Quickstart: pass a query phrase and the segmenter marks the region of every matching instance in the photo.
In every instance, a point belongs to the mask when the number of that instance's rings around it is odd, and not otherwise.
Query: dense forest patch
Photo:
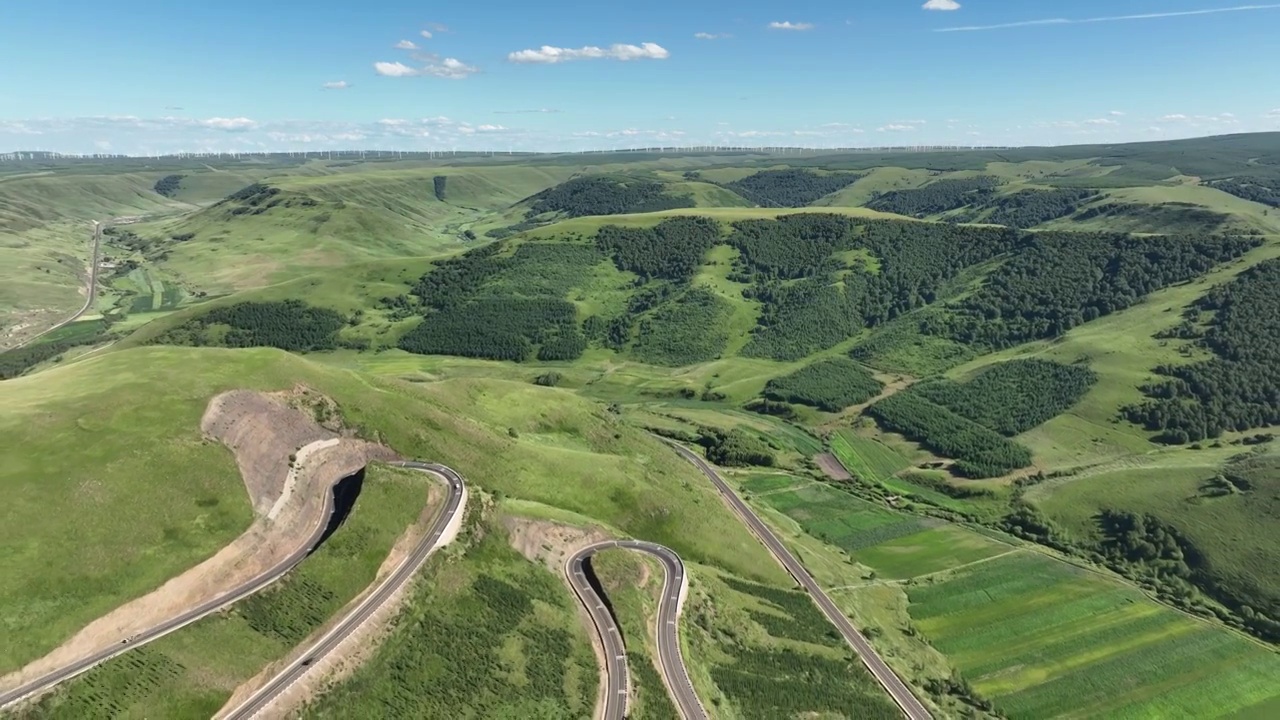
[[[767,384],[764,391],[766,397],[772,400],[808,405],[829,412],[837,412],[875,397],[883,389],[883,385],[861,366],[847,358],[835,358],[814,363],[788,375],[772,379]]]
[[[637,178],[609,176],[591,176],[572,179],[529,197],[527,216],[532,217],[548,213],[560,213],[567,217],[640,213],[694,207],[692,196],[670,195],[663,183]]]
[[[174,197],[181,186],[181,181],[187,176],[179,174],[174,174],[163,177],[154,184],[153,188],[156,193],[168,198]]]
[[[1238,257],[1261,242],[1259,238],[1232,236],[1165,236],[1149,237],[1096,233],[1039,233],[1028,237],[1028,245],[995,270],[980,289],[944,312],[930,317],[923,329],[965,343],[1001,349],[1028,341],[1059,336],[1077,325],[1129,307],[1156,290],[1196,278],[1220,263]]]
[[[728,341],[728,318],[733,312],[728,302],[711,292],[701,288],[694,288],[662,303],[649,315],[640,320],[632,354],[641,361],[664,366],[683,366],[716,359],[723,350]]]
[[[1194,204],[1178,202],[1155,204],[1110,202],[1086,208],[1078,213],[1072,220],[1084,222],[1100,218],[1122,225],[1122,229],[1137,231],[1145,229],[1162,230],[1166,228],[1175,228],[1180,232],[1216,232],[1231,220],[1231,216]]]
[[[433,193],[437,200],[444,202],[446,199],[448,177],[438,175],[433,177]]]
[[[1007,436],[1017,435],[1040,425],[1068,409],[1082,398],[1096,381],[1096,373],[1082,365],[1067,365],[1045,360],[1031,359],[1005,362],[986,369],[968,382],[960,383],[948,380],[939,380],[918,384],[910,390],[962,416]]]
[[[763,170],[724,186],[761,207],[804,207],[825,196],[843,189],[862,178],[863,174],[847,173],[820,174],[806,169]]]
[[[761,302],[763,306],[758,325],[741,353],[746,356],[788,361],[797,360],[817,351],[829,348],[852,336],[860,328],[855,307],[843,286],[814,277],[785,285],[775,281],[755,286],[746,292],[748,296]]]
[[[309,197],[294,195],[282,195],[279,188],[259,183],[254,183],[233,193],[217,203],[216,206],[227,206],[231,215],[260,215],[277,206],[292,207],[313,207],[320,203]]]
[[[154,339],[153,344],[232,347],[272,347],[297,352],[332,350],[338,347],[338,332],[346,322],[346,318],[335,310],[312,306],[300,300],[286,300],[275,302],[242,302],[213,309],[163,333]]]
[[[958,474],[973,478],[997,477],[1032,464],[1030,451],[993,431],[932,402],[923,396],[908,390],[891,396],[872,405],[867,411],[886,430],[900,433],[939,454],[956,460],[955,469]]]
[[[946,212],[974,204],[983,204],[993,195],[995,190],[1001,183],[1001,179],[991,176],[980,176],[972,178],[940,180],[918,189],[890,191],[876,195],[866,206],[880,211],[921,218]]]
[[[608,225],[600,228],[596,236],[596,243],[600,250],[611,255],[620,270],[634,272],[645,279],[659,278],[683,282],[691,279],[703,261],[704,254],[719,240],[719,226],[714,220],[698,217],[668,219],[651,228],[632,228]]]
[[[442,354],[498,360],[525,361],[533,356],[535,347],[539,345],[537,356],[539,360],[568,360],[577,358],[585,350],[586,342],[578,329],[575,306],[566,300],[555,298],[480,298],[464,304],[453,305],[429,314],[400,340],[399,347],[409,352],[421,354]]]
[[[1099,197],[1096,191],[1091,189],[1059,189],[1055,190],[1026,190],[1007,195],[991,197],[982,207],[976,209],[974,219],[983,210],[992,210],[981,222],[1019,228],[1030,228],[1048,221],[1072,215],[1083,205]]]
[[[743,220],[735,223],[727,242],[740,250],[741,272],[756,280],[761,277],[788,279],[804,277],[841,267],[830,257],[834,252],[854,247],[854,223],[850,218],[831,214],[803,213],[770,220]]]
[[[1280,177],[1268,178],[1247,177],[1213,181],[1210,186],[1241,198],[1280,209]]]
[[[1184,326],[1190,335],[1199,335],[1198,344],[1214,354],[1213,359],[1182,366],[1159,366],[1154,371],[1165,378],[1144,386],[1148,401],[1124,409],[1129,419],[1161,434],[1161,439],[1178,444],[1218,436],[1224,431],[1248,429],[1280,424],[1280,260],[1268,260],[1246,271],[1231,282],[1214,288],[1186,309]],[[1199,327],[1206,314],[1211,314],[1203,331]]]

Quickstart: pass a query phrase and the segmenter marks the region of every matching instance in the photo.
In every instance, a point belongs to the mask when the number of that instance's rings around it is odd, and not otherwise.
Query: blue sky
[[[778,2],[706,0],[540,4],[510,0],[440,3],[400,0],[295,2],[134,0],[8,0],[0,30],[0,149],[126,152],[297,150],[334,148],[563,150],[660,145],[794,145],[834,147],[918,144],[1053,144],[1118,141],[1280,129],[1280,3],[1242,3],[1238,0],[809,0]]]

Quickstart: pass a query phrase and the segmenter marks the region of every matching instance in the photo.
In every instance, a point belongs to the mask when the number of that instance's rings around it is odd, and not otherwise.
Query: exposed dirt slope
[[[324,509],[333,484],[375,460],[395,460],[396,454],[387,447],[345,436],[330,400],[301,387],[285,393],[266,394],[249,391],[230,391],[212,399],[202,420],[202,429],[211,437],[227,445],[234,453],[255,511],[255,520],[243,534],[220,552],[146,595],[129,602],[93,622],[53,652],[0,680],[0,688],[13,687],[123,640],[203,602],[214,599],[287,558],[307,540],[318,525],[328,521]],[[311,444],[311,450],[291,473],[291,458]],[[294,486],[288,497],[272,512],[290,479]],[[325,418],[323,426],[316,418]]]

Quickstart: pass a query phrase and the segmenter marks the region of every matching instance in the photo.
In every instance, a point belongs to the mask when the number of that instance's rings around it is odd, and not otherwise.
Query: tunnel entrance
[[[351,513],[362,490],[367,468],[363,467],[356,472],[341,479],[332,487],[333,501],[333,509],[325,529],[319,540],[311,549],[308,554],[314,553],[344,523]]]

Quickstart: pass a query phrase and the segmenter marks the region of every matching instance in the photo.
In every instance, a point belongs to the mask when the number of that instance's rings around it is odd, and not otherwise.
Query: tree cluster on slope
[[[433,192],[437,200],[444,202],[446,198],[446,193],[448,176],[437,175],[433,177]]]
[[[757,466],[770,467],[775,464],[775,459],[769,447],[763,442],[739,429],[722,430],[717,428],[702,428],[698,441],[706,450],[707,458],[713,463],[724,466]]]
[[[702,263],[705,253],[719,240],[719,225],[712,219],[701,217],[682,217],[667,219],[651,228],[636,228],[607,225],[600,228],[596,236],[596,244],[602,251],[612,256],[617,267],[621,270],[634,272],[646,280],[656,278],[685,282],[692,278]]]
[[[338,346],[337,332],[346,324],[346,318],[335,310],[312,306],[302,301],[292,300],[261,302],[243,302],[215,308],[159,335],[153,342],[159,344],[234,347],[272,347],[297,352],[332,350]]]
[[[641,213],[691,207],[695,204],[691,196],[670,195],[662,183],[636,178],[601,175],[575,178],[536,194],[529,199],[528,217],[551,213],[560,213],[568,217]]]
[[[765,396],[770,400],[808,405],[829,412],[837,412],[875,397],[883,389],[883,385],[864,368],[847,358],[836,358],[813,363],[793,373],[770,380],[764,390]]]
[[[727,242],[740,251],[741,263],[753,279],[766,278],[791,279],[815,275],[835,268],[831,255],[835,252],[852,248],[856,242],[853,236],[855,225],[849,217],[831,214],[804,213],[771,219],[736,221]]]
[[[745,291],[743,295],[760,301],[763,307],[756,327],[741,354],[747,356],[789,361],[800,359],[814,352],[834,346],[853,335],[859,328],[857,309],[843,287],[821,278],[807,278],[788,284],[772,281],[759,284]]]
[[[761,171],[740,180],[723,185],[751,202],[763,207],[804,207],[827,195],[843,189],[865,176],[857,173],[835,173],[823,175],[804,169],[782,169]]]
[[[722,352],[728,340],[728,319],[733,311],[726,300],[703,288],[693,288],[662,303],[649,315],[641,318],[632,352],[638,360],[658,365],[680,366],[713,360]]]
[[[1160,433],[1163,440],[1175,443],[1192,442],[1233,430],[1239,431],[1280,424],[1280,260],[1268,260],[1246,271],[1229,283],[1213,288],[1187,310],[1189,318],[1199,320],[1199,313],[1213,313],[1199,344],[1214,354],[1214,358],[1188,365],[1156,367],[1155,371],[1165,378],[1144,386],[1148,401],[1124,409],[1128,419]]]
[[[994,271],[980,290],[923,323],[927,333],[947,336],[964,343],[1001,349],[1027,341],[1059,336],[1075,326],[1131,306],[1155,290],[1198,277],[1220,263],[1237,257],[1258,244],[1259,238],[1234,236],[1191,237],[1187,236],[1148,237],[1097,233],[1038,233],[1028,237],[1027,245]]]
[[[991,209],[990,214],[983,218],[982,222],[1018,228],[1028,228],[1075,213],[1082,205],[1098,198],[1097,192],[1091,189],[1058,189],[1054,190],[1026,190],[1007,195],[991,197],[979,210]]]
[[[895,394],[871,406],[867,411],[886,430],[900,433],[921,443],[936,453],[956,460],[955,470],[963,476],[975,478],[995,477],[1032,464],[1030,451],[995,432],[930,401],[921,395],[907,391]]]
[[[155,183],[153,188],[156,193],[168,198],[174,197],[181,186],[181,182],[185,175],[177,174],[172,174],[162,178]]]
[[[1068,365],[1039,359],[1006,361],[986,369],[968,382],[960,383],[943,379],[917,384],[910,390],[937,404],[1006,436],[1014,436],[1038,426],[1073,406],[1096,382],[1096,373],[1082,365]]]
[[[880,211],[921,218],[954,210],[970,205],[985,203],[1001,183],[1001,179],[991,176],[980,176],[972,178],[940,180],[917,189],[891,191],[877,194],[866,206]]]
[[[581,355],[587,345],[577,326],[576,306],[562,298],[479,298],[427,314],[424,320],[401,338],[398,346],[407,351],[420,354],[440,354],[522,362],[532,358],[535,346],[539,346],[537,356],[539,360],[570,360]]]
[[[1280,177],[1270,178],[1251,178],[1236,178],[1213,181],[1210,186],[1241,198],[1280,209]]]

